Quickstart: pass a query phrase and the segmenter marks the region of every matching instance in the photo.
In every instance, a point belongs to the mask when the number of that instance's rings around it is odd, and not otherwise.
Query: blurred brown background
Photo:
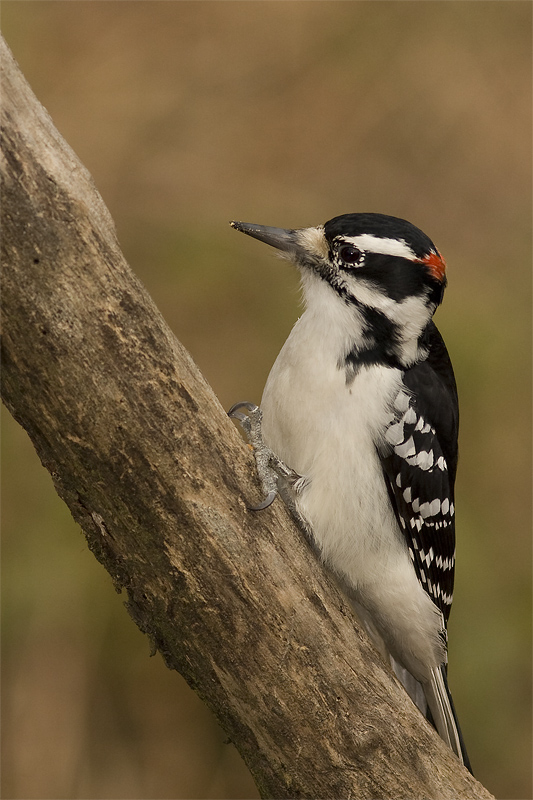
[[[266,375],[299,310],[297,275],[265,247],[230,230],[230,218],[288,227],[314,225],[346,211],[378,211],[407,218],[428,233],[448,260],[449,288],[437,318],[455,363],[462,408],[461,455],[458,482],[458,571],[450,631],[450,682],[477,777],[500,798],[531,798],[530,280],[531,258],[531,4],[527,2],[37,2],[2,2],[3,32],[29,82],[62,133],[91,172],[114,217],[126,256],[226,407],[238,399],[259,400]],[[106,573],[88,552],[82,535],[57,497],[24,432],[3,411],[3,796],[7,798],[242,798],[258,796],[244,765],[209,713],[178,675],[168,672],[130,620]]]

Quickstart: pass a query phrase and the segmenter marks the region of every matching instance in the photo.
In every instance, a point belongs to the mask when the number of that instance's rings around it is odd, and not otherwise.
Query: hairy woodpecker
[[[267,507],[279,488],[327,565],[334,572],[356,612],[412,698],[460,760],[471,770],[447,684],[447,648],[446,627],[452,601],[455,555],[454,488],[457,460],[458,402],[453,370],[444,342],[432,319],[446,286],[445,262],[432,241],[419,229],[403,219],[375,213],[356,213],[338,216],[320,226],[294,230],[231,222],[234,228],[276,248],[300,269],[305,308],[276,359],[265,386],[260,409],[249,403],[237,403],[228,413],[240,420],[251,438],[267,499],[255,509]]]

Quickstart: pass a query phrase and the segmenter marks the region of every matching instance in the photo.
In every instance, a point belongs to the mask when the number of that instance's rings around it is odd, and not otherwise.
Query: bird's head
[[[395,217],[374,213],[353,213],[335,217],[321,226],[298,229],[285,229],[231,221],[232,227],[280,250],[304,272],[310,270],[329,283],[335,291],[348,300],[361,298],[362,302],[368,299],[368,293],[374,293],[398,302],[413,296],[423,296],[435,307],[441,302],[446,282],[445,261],[429,237],[408,221]]]
[[[401,364],[411,363],[420,356],[421,338],[437,306],[441,303],[446,283],[445,262],[434,244],[420,229],[403,219],[376,213],[354,213],[335,217],[321,226],[298,229],[284,229],[232,221],[232,227],[276,248],[300,269],[306,303],[309,308],[316,302],[323,302],[324,293],[317,288],[326,285],[347,305],[352,307],[364,317],[369,339],[375,340],[381,330],[387,332],[380,336],[394,339],[396,356]]]

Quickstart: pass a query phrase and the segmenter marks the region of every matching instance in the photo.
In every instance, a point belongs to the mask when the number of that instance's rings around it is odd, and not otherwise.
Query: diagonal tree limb
[[[91,550],[110,574],[118,590],[126,591],[128,612],[162,654],[169,668],[178,670],[215,713],[250,768],[263,797],[412,798],[489,798],[489,793],[466,772],[422,718],[369,643],[352,614],[279,501],[260,514],[247,511],[244,498],[253,501],[259,494],[252,456],[184,348],[178,343],[120,252],[112,220],[91,179],[30,90],[6,46],[2,42],[2,223],[3,401],[27,431],[58,492],[82,528]]]

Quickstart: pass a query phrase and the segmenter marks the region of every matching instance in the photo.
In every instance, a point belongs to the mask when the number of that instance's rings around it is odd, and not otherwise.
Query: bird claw
[[[278,494],[278,490],[276,489],[270,491],[265,499],[261,503],[252,506],[248,506],[249,510],[256,511],[264,510],[270,506],[273,502]]]
[[[258,474],[262,484],[265,499],[256,505],[246,507],[252,511],[260,511],[268,508],[279,494],[297,523],[309,541],[312,541],[311,527],[301,514],[297,506],[296,497],[307,485],[308,480],[286,465],[264,442],[261,429],[262,417],[261,408],[250,402],[244,401],[233,404],[227,415],[237,420],[245,432],[249,442],[253,449]],[[244,413],[240,410],[245,409],[248,413]]]
[[[232,406],[228,412],[228,416],[235,416],[237,411],[241,408],[246,408],[249,412],[254,412],[258,411],[259,407],[255,404],[249,401],[241,401],[236,403]]]
[[[228,412],[228,416],[231,418],[237,419],[241,424],[247,434],[250,434],[251,422],[251,415],[256,413],[260,410],[258,406],[248,401],[242,401],[234,404]],[[241,407],[250,412],[250,417],[240,411]]]
[[[248,506],[249,510],[258,511],[266,509],[272,504],[279,492],[278,481],[281,472],[291,472],[264,443],[261,430],[262,412],[258,406],[248,401],[234,403],[228,412],[228,416],[238,421],[246,434],[249,442],[252,445],[258,473],[266,498],[258,504],[253,506]],[[243,413],[240,409],[245,409],[248,413]],[[279,470],[281,465],[283,469]]]

